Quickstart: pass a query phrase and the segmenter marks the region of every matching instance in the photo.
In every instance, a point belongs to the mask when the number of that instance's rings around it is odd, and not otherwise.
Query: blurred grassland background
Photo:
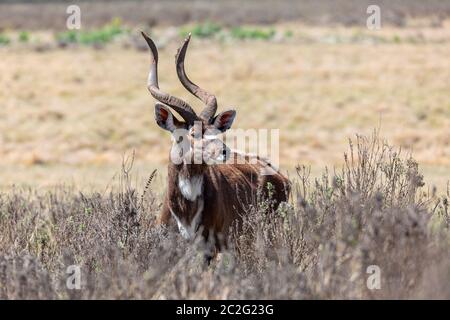
[[[8,188],[12,185],[40,187],[68,184],[80,189],[106,187],[120,170],[122,158],[135,152],[135,171],[143,182],[155,167],[160,170],[158,186],[163,186],[170,141],[168,134],[160,129],[153,120],[153,99],[145,88],[150,56],[138,32],[145,29],[155,38],[160,50],[160,85],[163,90],[187,100],[199,110],[200,103],[185,91],[176,77],[173,57],[183,37],[189,32],[194,33],[186,61],[187,72],[194,81],[217,96],[220,109],[234,107],[239,111],[234,128],[280,128],[280,165],[284,171],[292,171],[296,164],[310,165],[314,174],[342,163],[348,140],[358,134],[369,134],[376,128],[392,144],[412,153],[421,165],[427,184],[444,189],[450,175],[450,1],[315,1],[196,1],[152,1],[0,1],[0,188]],[[69,4],[78,4],[81,9],[82,30],[77,31],[66,30],[66,9]],[[366,28],[366,10],[369,3],[381,6],[382,29],[374,32]]]

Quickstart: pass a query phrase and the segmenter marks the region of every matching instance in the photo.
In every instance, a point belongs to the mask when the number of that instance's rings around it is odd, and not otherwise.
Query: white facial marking
[[[198,175],[200,176],[194,176],[190,178],[185,178],[181,176],[179,176],[178,181],[178,186],[183,196],[188,200],[193,201],[202,193],[203,185],[203,175]]]
[[[197,211],[190,224],[186,223],[186,222],[181,220],[173,211],[171,208],[169,208],[172,215],[175,220],[176,220],[179,231],[181,233],[182,237],[189,240],[189,239],[193,239],[198,228],[201,218],[204,205],[203,199],[199,199]]]
[[[226,157],[222,154],[221,154],[215,158],[215,161],[221,163],[223,163],[226,159]]]

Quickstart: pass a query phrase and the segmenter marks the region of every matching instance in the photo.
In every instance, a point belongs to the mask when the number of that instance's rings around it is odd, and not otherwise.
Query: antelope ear
[[[234,110],[229,110],[221,113],[216,116],[213,123],[214,125],[219,131],[224,132],[230,128],[233,122],[236,115],[236,111]]]
[[[174,118],[170,110],[165,106],[161,104],[157,103],[155,105],[155,119],[157,123],[161,128],[169,131],[172,132],[177,128],[174,121]]]

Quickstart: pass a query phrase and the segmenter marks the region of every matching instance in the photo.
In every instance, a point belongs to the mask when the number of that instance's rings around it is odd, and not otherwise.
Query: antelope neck
[[[190,165],[182,164],[177,173],[177,186],[183,197],[187,200],[193,202],[202,197],[203,190],[204,174],[203,165],[189,164]]]

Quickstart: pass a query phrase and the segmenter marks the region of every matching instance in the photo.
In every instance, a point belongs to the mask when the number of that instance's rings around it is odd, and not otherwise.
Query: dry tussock
[[[231,239],[231,248],[209,267],[203,264],[201,242],[186,243],[173,228],[164,229],[154,225],[161,200],[152,192],[154,172],[142,192],[133,189],[130,163],[125,163],[120,187],[107,193],[82,194],[66,188],[41,193],[30,190],[14,190],[0,194],[0,299],[72,299],[125,299],[157,298],[218,299],[270,298],[279,299],[329,298],[450,298],[448,283],[450,264],[448,190],[446,196],[437,196],[434,191],[424,192],[423,179],[414,160],[404,156],[375,136],[370,138],[358,137],[345,157],[345,164],[340,170],[326,171],[320,179],[311,180],[307,166],[297,166],[297,175],[293,180],[295,189],[291,202],[273,210],[269,200],[257,203],[249,208],[242,227],[244,231]],[[82,272],[82,290],[68,290],[65,285],[67,265],[80,264]],[[381,272],[381,289],[370,291],[366,286],[368,265],[379,265]]]

